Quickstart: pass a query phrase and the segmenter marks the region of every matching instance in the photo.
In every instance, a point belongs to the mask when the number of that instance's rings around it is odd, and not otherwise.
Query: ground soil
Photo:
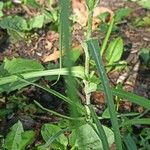
[[[139,58],[139,52],[142,47],[150,48],[150,27],[143,27],[137,28],[133,25],[136,18],[145,16],[149,11],[141,7],[134,3],[121,0],[102,0],[101,6],[106,7],[113,11],[118,10],[116,9],[121,8],[130,7],[133,11],[125,20],[124,22],[120,23],[119,27],[119,31],[116,36],[121,36],[124,41],[124,45],[127,51],[124,55],[124,59],[128,62],[129,67],[128,70],[124,70],[120,72],[113,72],[109,74],[110,82],[111,80],[112,85],[116,85],[120,81],[122,82],[126,91],[130,91],[150,99],[150,68],[145,67]],[[4,61],[4,57],[10,58],[15,57],[20,57],[25,58],[36,59],[40,61],[44,64],[43,59],[44,57],[49,55],[53,53],[58,50],[58,38],[59,36],[57,32],[51,30],[45,26],[44,28],[34,31],[28,40],[24,40],[17,42],[13,43],[9,40],[9,36],[7,34],[5,30],[0,30],[0,62]],[[34,97],[49,99],[50,95],[46,95],[46,93],[41,93],[41,91],[35,92],[35,89],[31,87],[24,90],[25,95],[29,97],[29,100]],[[129,102],[125,102],[121,104],[119,108],[121,112],[128,111],[128,112],[133,111],[143,112],[144,108],[138,107],[134,105]],[[101,95],[101,93],[96,93],[93,97],[95,104],[100,106],[97,108],[103,109],[100,104],[105,104],[104,100]],[[10,14],[22,13],[25,11],[17,5],[15,10],[6,10],[5,13]],[[65,111],[61,109],[62,104],[59,102],[50,107],[55,109],[56,105],[58,111],[62,112]],[[28,117],[27,120],[30,121],[30,125],[34,126],[38,122],[33,121],[31,117]],[[57,121],[57,119],[49,116],[46,119],[46,115],[43,120],[50,120]],[[74,32],[74,33],[78,34],[78,38],[82,38],[82,31]],[[4,120],[1,125],[5,126],[7,124],[11,123]],[[53,63],[58,63],[56,59]],[[2,133],[5,129],[1,129]],[[77,41],[75,45],[79,44]],[[63,84],[61,81],[59,84]],[[63,88],[58,90],[64,90]],[[48,104],[42,104],[46,106]],[[42,115],[40,119],[42,120]],[[17,116],[17,114],[14,115]]]

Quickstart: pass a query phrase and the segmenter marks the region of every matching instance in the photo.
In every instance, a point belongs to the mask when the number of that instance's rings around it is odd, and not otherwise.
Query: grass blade
[[[55,69],[40,71],[31,72],[27,73],[22,73],[21,76],[25,79],[29,79],[39,77],[49,76],[56,75],[68,75],[69,73],[67,68],[62,68],[60,69]],[[83,79],[85,78],[84,71],[84,67],[78,66],[74,67],[72,67],[72,76],[78,77],[79,78],[83,78]],[[19,78],[15,75],[11,75],[6,77],[1,77],[0,80],[0,85],[3,85],[9,83],[16,82],[18,79]]]
[[[105,150],[109,150],[109,145],[107,139],[107,137],[101,123],[100,122],[94,110],[92,105],[89,105],[89,107],[91,114],[92,117],[94,122],[95,122],[96,126],[97,126],[98,132],[96,132],[101,140],[102,141],[103,149]]]
[[[117,96],[122,99],[126,99],[134,103],[144,107],[148,109],[149,111],[150,109],[150,100],[143,97],[137,95],[133,93],[125,91],[124,90],[111,88],[112,94],[115,96]],[[103,87],[101,85],[100,87],[99,85],[98,90],[103,91],[104,91]]]
[[[87,41],[88,47],[95,61],[98,72],[101,78],[100,79],[102,83],[102,87],[103,86],[108,106],[111,119],[112,126],[114,131],[115,141],[116,146],[117,150],[122,150],[122,146],[121,137],[119,129],[118,121],[117,120],[117,116],[115,110],[115,106],[113,101],[113,97],[112,93],[108,80],[105,70],[104,66],[103,65],[102,58],[99,53],[99,47],[98,40],[96,39],[92,39]]]
[[[141,119],[136,119],[128,120],[124,122],[123,122],[121,126],[134,125],[139,125],[143,124],[146,125],[150,125],[150,119],[148,118],[143,118]]]
[[[133,139],[129,133],[124,139],[124,143],[126,144],[127,150],[137,150],[137,147]]]
[[[85,112],[84,108],[83,107],[80,103],[74,103],[70,100],[72,99],[69,99],[69,98],[54,90],[47,87],[44,87],[38,84],[31,82],[28,81],[19,76],[18,77],[19,79],[24,82],[30,84],[28,85],[33,85],[46,91],[56,96],[62,100],[68,103],[69,104],[74,106],[75,105],[81,112]]]
[[[74,103],[79,103],[79,99],[76,92],[76,85],[75,78],[71,75],[73,74],[72,70],[73,64],[74,63],[71,59],[71,40],[71,34],[70,19],[69,19],[71,12],[70,10],[71,2],[70,0],[61,0],[59,1],[60,11],[60,33],[61,37],[60,38],[61,48],[64,48],[64,52],[66,56],[64,61],[66,62],[67,70],[68,70],[68,74],[67,78],[65,78],[67,85],[67,92],[68,96],[72,101]],[[78,117],[79,115],[80,114],[75,105],[70,105],[70,115],[74,117]]]
[[[149,111],[150,107],[150,100],[147,99],[143,97],[137,95],[133,93],[128,92],[118,89],[112,89],[113,95],[115,95],[121,98],[127,99],[132,102],[139,105],[144,107],[148,109]]]
[[[33,102],[43,110],[48,112],[49,113],[53,114],[59,117],[70,120],[82,120],[85,118],[74,118],[63,115],[56,112],[52,110],[45,108],[39,103],[36,101]]]

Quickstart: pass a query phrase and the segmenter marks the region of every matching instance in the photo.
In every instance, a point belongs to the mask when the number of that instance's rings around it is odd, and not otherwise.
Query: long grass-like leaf
[[[34,101],[37,106],[38,106],[43,110],[55,115],[62,118],[70,120],[77,120],[75,121],[79,120],[83,120],[85,118],[74,118],[63,115],[56,112],[52,110],[45,108],[39,103],[36,101]]]
[[[109,150],[109,146],[108,142],[107,137],[101,123],[100,122],[92,106],[93,105],[89,105],[89,107],[91,114],[92,117],[94,122],[95,122],[96,126],[97,126],[98,132],[96,132],[101,140],[102,141],[103,149],[105,150]]]
[[[112,88],[113,95],[117,96],[121,98],[126,99],[134,103],[144,107],[150,110],[150,100],[147,99],[143,97],[137,95],[133,93],[128,92],[118,89],[114,89]]]
[[[70,100],[72,99],[69,99],[69,98],[54,90],[47,87],[42,86],[38,84],[28,81],[24,79],[20,76],[18,76],[19,79],[24,82],[30,85],[33,85],[46,91],[54,95],[64,101],[68,103],[69,104],[74,106],[75,105],[81,112],[85,112],[84,108],[83,107],[80,103],[74,103]]]
[[[150,125],[150,118],[144,118],[140,119],[136,119],[128,120],[124,122],[123,122],[121,126],[134,125],[138,125],[142,124],[146,125]]]
[[[49,76],[56,75],[68,75],[69,73],[67,68],[62,68],[60,69],[55,69],[40,71],[31,72],[27,73],[22,73],[21,76],[25,79],[29,79],[39,77]],[[72,76],[78,77],[79,78],[83,78],[83,79],[85,78],[84,71],[84,67],[78,66],[74,67],[72,67]],[[4,77],[0,77],[0,85],[3,85],[9,83],[16,82],[18,79],[19,78],[15,75],[9,75],[11,76]]]
[[[137,147],[134,140],[133,139],[129,133],[124,139],[124,142],[127,148],[127,150],[137,150]]]
[[[92,39],[87,41],[88,47],[95,61],[98,72],[100,76],[100,79],[102,83],[102,87],[103,86],[108,106],[111,119],[111,121],[114,132],[116,147],[117,150],[122,150],[122,146],[121,137],[119,129],[118,120],[117,122],[117,117],[115,109],[115,105],[114,105],[112,92],[109,84],[108,79],[106,74],[105,69],[103,65],[102,58],[99,53],[99,47],[98,40],[96,39]]]
[[[70,10],[71,2],[70,0],[61,0],[59,1],[60,11],[60,33],[61,37],[60,41],[62,42],[61,45],[62,48],[64,48],[64,54],[66,55],[65,60],[68,71],[68,76],[69,77],[65,78],[67,85],[67,92],[68,96],[72,101],[74,103],[79,103],[79,99],[76,92],[76,84],[75,79],[72,75],[73,71],[72,73],[73,61],[71,59],[71,50],[70,52],[71,46],[71,34],[70,19],[69,19],[71,12]],[[78,110],[77,110],[75,105],[70,105],[70,112],[71,116],[78,116],[79,114]]]
[[[124,99],[129,100],[129,101],[144,107],[148,109],[149,111],[150,109],[150,100],[146,98],[145,98],[133,93],[125,91],[124,90],[111,88],[111,90],[114,96],[118,96],[123,102]],[[104,89],[101,85],[100,87],[99,85],[98,90],[103,91],[104,91]]]

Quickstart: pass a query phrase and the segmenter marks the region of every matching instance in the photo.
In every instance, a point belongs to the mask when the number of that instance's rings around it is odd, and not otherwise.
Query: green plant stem
[[[105,37],[103,42],[102,43],[101,49],[100,52],[101,56],[103,56],[104,51],[106,48],[110,35],[111,34],[114,22],[114,18],[112,18],[112,19],[109,26]]]
[[[86,34],[87,32],[86,36],[86,40],[90,39],[92,34],[92,27],[93,17],[93,13],[94,9],[92,10],[88,10],[88,19],[87,23],[88,22],[87,27],[87,31]]]
[[[86,35],[85,39],[87,40],[91,38],[92,32],[92,28],[93,14],[93,10],[88,10],[88,22],[87,26]],[[89,76],[89,73],[90,59],[88,48],[86,42],[85,44],[84,42],[83,47],[85,54],[85,75],[88,79]],[[86,101],[86,105],[89,105],[90,103],[90,102],[91,92],[90,94],[87,90],[89,86],[89,82],[86,80],[84,80],[85,88]],[[87,114],[88,113],[91,111],[87,110]],[[87,109],[89,108],[87,107],[86,107]],[[89,117],[89,114],[88,115]]]
[[[83,120],[86,118],[82,117],[74,118],[63,115],[56,112],[52,110],[45,108],[39,103],[36,101],[34,101],[35,104],[43,110],[48,112],[49,113],[53,114],[59,117],[70,120]]]

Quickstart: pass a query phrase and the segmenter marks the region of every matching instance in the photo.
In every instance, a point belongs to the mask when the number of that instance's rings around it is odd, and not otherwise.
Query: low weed
[[[64,52],[65,57],[60,56],[59,62],[60,64],[58,68],[46,69],[40,62],[33,60],[18,58],[14,58],[11,60],[5,59],[0,68],[0,93],[3,94],[4,92],[9,93],[17,90],[19,91],[23,88],[29,86],[33,86],[41,89],[64,101],[69,111],[68,115],[59,113],[54,110],[48,109],[42,106],[39,102],[35,100],[34,103],[40,110],[53,115],[60,119],[57,123],[46,123],[42,125],[40,133],[42,142],[31,147],[32,144],[36,137],[36,131],[31,130],[25,131],[21,121],[19,121],[12,126],[6,137],[0,136],[2,148],[8,150],[15,150],[34,149],[41,150],[56,149],[65,150],[69,149],[73,150],[82,149],[88,150],[93,149],[98,150],[102,149],[107,150],[111,149],[114,144],[116,149],[119,150],[125,149],[130,150],[135,150],[142,146],[145,149],[149,149],[149,143],[148,145],[150,130],[147,128],[143,129],[138,138],[132,131],[133,130],[132,126],[138,127],[138,125],[150,125],[150,121],[149,118],[144,118],[141,114],[132,112],[127,114],[120,114],[117,110],[117,105],[114,101],[114,97],[118,97],[121,102],[125,99],[129,101],[145,108],[148,113],[150,106],[150,101],[143,97],[125,91],[120,88],[115,88],[110,85],[107,73],[118,68],[118,64],[122,64],[121,59],[124,47],[122,37],[115,38],[109,43],[111,34],[118,22],[127,14],[125,9],[118,11],[107,25],[106,35],[102,44],[99,44],[97,37],[92,37],[92,26],[93,12],[100,0],[85,0],[88,11],[88,23],[86,29],[84,40],[81,43],[84,53],[84,65],[75,65],[72,54],[71,47],[72,41],[70,17],[71,13],[71,4],[69,0],[60,0],[58,9],[60,14],[59,16],[54,16],[56,12],[50,12],[39,5],[36,1],[26,0],[23,5],[31,5],[41,10],[42,14],[27,20],[21,17],[15,16],[9,16],[2,18],[3,14],[1,11],[3,6],[2,1],[0,4],[0,27],[7,30],[10,33],[15,32],[20,35],[20,33],[31,30],[35,28],[41,28],[46,22],[59,20],[59,50]],[[104,93],[107,105],[106,109],[101,116],[97,115],[94,106],[91,102],[91,93],[95,91],[101,91]],[[46,84],[41,84],[38,82],[42,77],[45,81],[47,76],[49,80],[53,80],[54,75],[57,79],[56,83],[57,85],[61,76],[65,80],[66,94],[62,94]],[[147,50],[142,50],[140,55],[146,64],[149,64],[148,58],[145,54]],[[85,94],[85,101],[82,101],[79,95],[79,88],[83,90]],[[103,122],[105,119],[111,122],[111,126],[106,126]],[[102,58],[105,58],[105,64],[102,59]],[[140,142],[138,142],[139,137],[140,137]],[[16,27],[16,22],[18,22]]]

